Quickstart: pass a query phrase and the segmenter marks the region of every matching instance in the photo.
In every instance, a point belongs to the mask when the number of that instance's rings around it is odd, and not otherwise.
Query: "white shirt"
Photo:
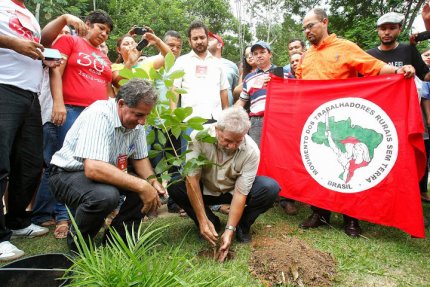
[[[42,79],[42,64],[40,60],[34,60],[28,57],[18,53],[13,50],[4,48],[0,48],[0,84],[12,85],[21,89],[37,93],[39,92]],[[7,0],[5,1],[0,1],[0,34],[13,37],[40,43],[41,33],[40,27],[37,21],[30,11],[18,5],[11,1]]]
[[[217,119],[222,109],[220,91],[228,89],[229,85],[222,62],[206,50],[206,57],[202,60],[193,50],[191,52],[178,58],[172,70],[182,70],[186,73],[183,77],[175,80],[174,85],[179,88],[185,89],[187,93],[181,95],[181,107],[193,107],[193,112],[190,117],[198,116],[207,119]]]

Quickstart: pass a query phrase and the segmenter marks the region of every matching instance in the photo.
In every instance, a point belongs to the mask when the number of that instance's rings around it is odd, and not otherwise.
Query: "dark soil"
[[[253,240],[253,247],[252,256],[250,264],[251,273],[262,281],[265,286],[285,286],[288,284],[295,286],[331,286],[336,270],[336,264],[331,255],[314,249],[302,241],[294,237],[288,236],[286,232],[277,231],[272,229],[268,236],[255,236]]]

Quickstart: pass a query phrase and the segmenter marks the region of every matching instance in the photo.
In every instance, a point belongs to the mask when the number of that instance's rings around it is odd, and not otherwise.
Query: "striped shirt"
[[[96,101],[82,112],[68,132],[65,138],[63,146],[59,151],[54,154],[51,163],[52,164],[70,171],[80,171],[84,170],[83,163],[84,159],[91,159],[106,162],[116,166],[119,158],[125,155],[134,159],[141,159],[147,157],[147,146],[144,126],[139,125],[133,129],[127,129],[122,126],[118,113],[116,100],[114,99]]]
[[[272,64],[268,70],[264,71],[257,67],[256,71],[248,74],[243,81],[243,89],[240,98],[245,101],[250,101],[250,111],[249,116],[255,116],[260,117],[264,116],[266,98],[267,90],[267,85],[265,85],[265,80],[269,73],[273,72],[276,66]],[[284,78],[292,78],[291,74],[284,69]]]

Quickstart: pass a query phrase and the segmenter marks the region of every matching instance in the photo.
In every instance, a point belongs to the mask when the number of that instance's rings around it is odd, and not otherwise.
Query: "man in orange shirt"
[[[326,13],[323,9],[315,8],[308,12],[303,21],[304,25],[303,28],[306,38],[312,45],[304,55],[296,71],[296,78],[300,79],[313,80],[345,79],[357,76],[359,73],[365,76],[373,76],[383,74],[404,74],[405,78],[409,78],[414,77],[415,71],[413,67],[408,65],[399,68],[390,66],[366,53],[355,44],[347,40],[337,38],[335,34],[328,34],[328,25],[329,21]],[[304,229],[313,228],[329,223],[330,217],[330,211],[322,209],[316,207],[312,207],[313,212],[311,216],[301,223],[300,227]],[[353,237],[358,237],[362,233],[357,219],[344,215],[344,229],[346,234]]]

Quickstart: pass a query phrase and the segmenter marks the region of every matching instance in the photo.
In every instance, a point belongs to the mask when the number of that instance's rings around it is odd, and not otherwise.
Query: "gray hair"
[[[135,108],[141,100],[146,104],[150,105],[154,105],[157,101],[157,95],[155,91],[148,80],[135,78],[128,81],[128,82],[121,86],[116,96],[117,103],[121,99],[123,99],[126,105],[131,108]]]
[[[221,113],[216,125],[220,130],[225,131],[223,130],[229,131],[235,133],[241,133],[239,134],[247,133],[251,125],[248,115],[245,110],[241,107],[234,106],[223,110]]]

